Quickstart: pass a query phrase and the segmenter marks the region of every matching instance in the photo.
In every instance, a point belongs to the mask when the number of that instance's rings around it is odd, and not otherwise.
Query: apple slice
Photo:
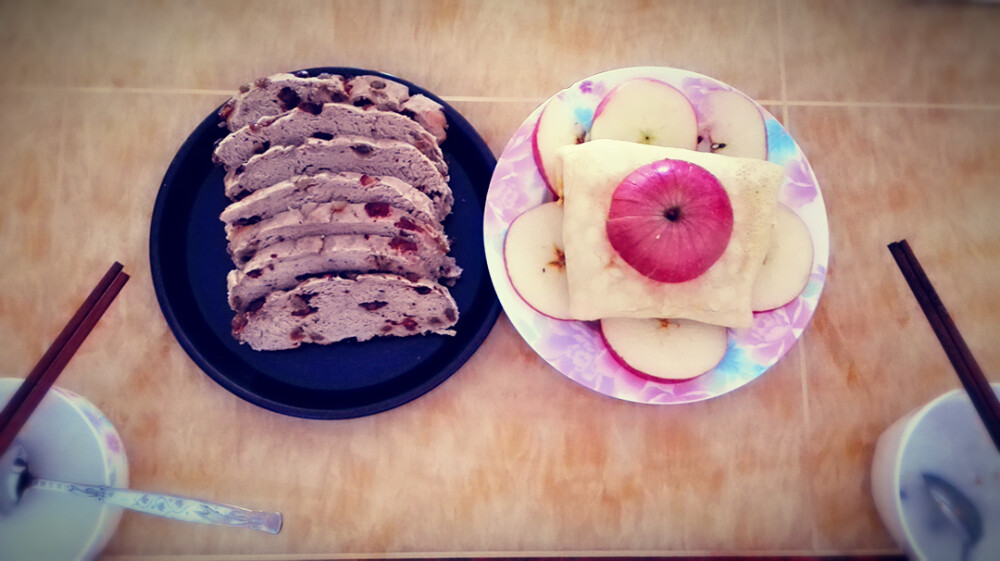
[[[562,205],[556,202],[549,202],[525,211],[512,222],[505,239],[504,248],[505,267],[514,289],[527,304],[540,313],[556,319],[569,319],[568,286],[565,271],[564,249],[562,236],[563,214]]]
[[[763,116],[757,106],[747,97],[737,92],[721,90],[715,90],[706,94],[698,106],[700,150],[729,156],[767,159],[768,152],[766,127]]]
[[[765,311],[778,308],[792,301],[802,292],[809,280],[813,264],[813,244],[808,227],[800,217],[785,205],[779,204],[777,208],[775,226],[773,231],[770,245],[754,283],[751,295],[751,307],[753,311]]]
[[[656,381],[684,381],[708,372],[722,360],[727,351],[727,329],[721,326],[706,324],[686,319],[649,319],[609,318],[601,320],[601,329],[604,340],[615,358],[636,375]]]
[[[696,116],[693,106],[679,90],[661,81],[643,78],[638,78],[623,82],[611,90],[602,100],[596,108],[589,139],[612,139],[695,150],[697,144],[698,129]]]
[[[571,105],[558,97],[553,97],[544,107],[535,126],[532,136],[532,147],[534,160],[547,186],[557,198],[561,196],[561,189],[557,184],[559,176],[558,169],[559,161],[556,157],[556,151],[563,146],[583,143],[586,133],[583,125],[577,120]]]
[[[627,176],[613,191],[606,228],[607,237],[612,247],[625,262],[641,274],[658,282],[677,283],[688,281],[701,275],[722,256],[729,242],[733,229],[733,209],[727,193],[716,177],[702,167],[683,160],[664,159],[639,168]]]

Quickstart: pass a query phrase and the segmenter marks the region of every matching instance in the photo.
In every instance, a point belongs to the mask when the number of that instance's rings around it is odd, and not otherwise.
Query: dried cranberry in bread
[[[219,111],[219,115],[225,122],[228,129],[233,131],[257,121],[264,116],[276,115],[295,108],[303,102],[320,105],[333,102],[346,102],[349,98],[345,80],[342,76],[325,74],[314,77],[301,77],[286,73],[280,73],[259,79],[240,88],[240,93],[226,102]]]
[[[428,196],[408,184],[394,177],[374,177],[352,172],[339,172],[295,177],[255,192],[245,198],[226,207],[219,218],[228,225],[244,226],[255,224],[289,210],[299,208],[308,203],[323,203],[335,200],[353,203],[387,203],[392,206],[411,213],[423,221],[432,221],[436,219],[433,204]]]
[[[213,154],[213,161],[224,166],[228,170],[245,163],[254,155],[265,151],[272,146],[293,146],[301,143],[308,138],[330,139],[336,136],[352,136],[365,137],[377,140],[397,140],[411,144],[431,160],[442,174],[447,174],[447,167],[441,150],[434,136],[413,120],[397,113],[363,109],[345,104],[330,103],[321,105],[313,104],[302,104],[296,109],[274,116],[265,117],[241,128],[221,140]]]
[[[373,274],[347,278],[330,276],[306,280],[291,290],[272,292],[235,317],[232,331],[235,338],[256,350],[276,350],[296,348],[305,343],[327,344],[350,338],[363,341],[380,336],[406,336],[422,334],[455,335],[451,329],[458,320],[457,305],[446,289],[435,283],[423,280],[411,281],[403,277],[389,274]]]
[[[306,277],[328,273],[368,273],[383,272],[401,275],[411,280],[422,279],[452,284],[462,272],[451,257],[434,245],[421,245],[411,252],[405,250],[388,237],[355,235],[337,235],[333,236],[312,236],[282,242],[263,248],[241,268],[230,272],[227,279],[230,306],[236,311],[243,311],[244,306],[274,290],[284,290],[293,287]]]
[[[357,137],[336,137],[331,140],[307,139],[303,144],[293,147],[274,146],[264,153],[253,156],[248,162],[229,171],[224,178],[225,193],[231,200],[240,200],[251,193],[298,175],[314,175],[319,173],[347,171],[374,176],[389,176],[401,179],[428,195],[435,205],[435,215],[441,220],[450,213],[454,199],[446,177],[440,173],[431,161],[412,145],[394,140],[373,140]]]
[[[394,243],[405,250],[416,251],[420,246],[438,247],[445,253],[451,246],[439,223],[419,220],[412,214],[393,207],[386,203],[347,203],[340,200],[324,203],[309,203],[297,209],[290,210],[255,224],[244,226],[227,226],[229,249],[235,264],[239,265],[246,262],[261,248],[283,241],[309,236],[320,236],[350,234],[390,237]]]

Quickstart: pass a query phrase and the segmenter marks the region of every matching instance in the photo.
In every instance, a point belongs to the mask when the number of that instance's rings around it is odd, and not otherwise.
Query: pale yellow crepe
[[[573,319],[593,320],[611,317],[650,318],[683,318],[735,328],[748,327],[752,321],[750,302],[751,290],[769,245],[775,219],[777,195],[785,173],[781,166],[765,161],[611,140],[594,140],[560,149],[564,206],[563,232],[570,313]],[[610,245],[605,228],[613,192],[624,178],[639,167],[667,158],[685,160],[704,168],[717,178],[729,195],[733,210],[733,232],[728,246],[718,261],[699,277],[683,283],[662,283],[643,276],[624,261]]]

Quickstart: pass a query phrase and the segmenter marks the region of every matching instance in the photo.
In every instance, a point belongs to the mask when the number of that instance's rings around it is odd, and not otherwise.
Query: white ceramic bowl
[[[54,388],[47,393],[18,436],[18,440],[27,449],[30,471],[38,477],[73,482],[121,487],[128,487],[128,465],[121,439],[109,421],[93,404],[76,394],[60,388]],[[0,559],[7,561],[34,560],[84,560],[94,558],[112,537],[121,516],[121,509],[91,499],[38,489],[27,491],[11,515],[0,516]],[[0,404],[6,404],[23,380],[0,377]]]
[[[877,510],[890,533],[911,559],[924,561],[957,560],[962,549],[962,536],[944,517],[933,501],[923,479],[922,473],[935,474],[951,484],[972,501],[979,511],[983,524],[983,537],[969,553],[968,561],[995,561],[1000,558],[1000,452],[995,448],[965,391],[958,389],[945,394],[898,420],[881,435],[876,445],[872,469],[872,489]],[[1000,384],[993,384],[994,391],[1000,394]]]

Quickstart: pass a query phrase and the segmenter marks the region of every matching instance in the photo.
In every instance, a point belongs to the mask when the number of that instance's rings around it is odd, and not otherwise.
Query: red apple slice
[[[792,301],[802,292],[809,280],[813,264],[813,244],[808,227],[800,217],[785,205],[779,204],[777,208],[775,226],[773,231],[770,245],[754,283],[751,295],[751,307],[753,311],[765,311],[778,308]]]
[[[596,109],[589,135],[589,139],[612,139],[695,150],[697,144],[698,128],[694,108],[684,95],[674,87],[658,80],[639,78],[626,81],[613,88],[602,100]]]
[[[544,107],[535,126],[532,137],[532,147],[534,160],[547,186],[557,198],[561,196],[561,189],[558,183],[559,174],[558,169],[559,161],[556,157],[556,151],[563,146],[583,143],[586,132],[582,124],[578,122],[573,111],[573,107],[558,97],[553,97]]]
[[[722,155],[753,158],[766,160],[768,152],[766,128],[763,116],[757,106],[747,97],[737,92],[721,90],[714,90],[705,95],[698,107],[700,144],[699,150],[712,152]]]
[[[681,283],[698,277],[720,258],[728,245],[733,229],[733,209],[727,193],[716,177],[700,166],[681,160],[664,159],[642,167],[629,174],[615,190],[612,196],[606,230],[610,244],[623,260],[644,276],[663,283]]]
[[[556,319],[569,319],[568,286],[565,271],[564,249],[562,237],[563,213],[562,205],[556,202],[549,202],[525,211],[512,222],[505,239],[504,248],[504,257],[507,273],[515,290],[528,305],[540,313]]]
[[[615,358],[634,373],[642,377],[656,381],[684,381],[708,372],[721,361],[727,351],[727,329],[721,326],[711,325],[684,319],[645,319],[612,318],[601,320],[601,328],[604,339]]]

